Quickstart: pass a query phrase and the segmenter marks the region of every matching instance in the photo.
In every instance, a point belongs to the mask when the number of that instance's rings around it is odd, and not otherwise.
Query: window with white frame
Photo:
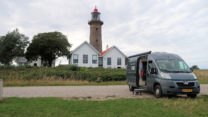
[[[107,59],[107,65],[111,65],[111,58],[109,56]]]
[[[121,58],[117,58],[117,65],[121,65]]]
[[[73,54],[73,63],[78,63],[78,55],[77,54]]]
[[[97,63],[97,55],[92,55],[92,63],[95,64]]]
[[[83,55],[83,63],[86,63],[84,64],[88,63],[88,55]]]

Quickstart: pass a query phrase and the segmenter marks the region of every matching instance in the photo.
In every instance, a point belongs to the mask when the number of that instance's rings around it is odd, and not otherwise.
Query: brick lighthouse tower
[[[100,52],[102,52],[102,27],[103,23],[100,19],[100,12],[97,11],[99,10],[95,7],[94,11],[91,13],[91,19],[88,23],[90,26],[90,44],[96,49]]]

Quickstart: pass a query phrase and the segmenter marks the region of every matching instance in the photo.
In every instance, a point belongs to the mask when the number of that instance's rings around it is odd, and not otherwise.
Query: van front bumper
[[[196,80],[180,81],[182,80],[176,81],[178,80],[162,80],[160,81],[163,94],[175,94],[173,95],[180,94],[196,94],[200,93],[200,85],[198,81]]]

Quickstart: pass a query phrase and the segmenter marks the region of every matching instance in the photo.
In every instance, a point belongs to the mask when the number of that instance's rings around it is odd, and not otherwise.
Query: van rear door
[[[136,67],[137,69],[136,62],[132,62],[128,64],[127,71],[127,80],[128,84],[134,87],[137,87],[137,75],[136,70],[137,72]]]

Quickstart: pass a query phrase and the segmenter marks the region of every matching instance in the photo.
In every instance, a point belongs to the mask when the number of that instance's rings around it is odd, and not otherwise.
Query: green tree
[[[40,33],[34,36],[32,42],[27,49],[26,56],[27,59],[30,60],[37,60],[39,57],[43,63],[44,62],[47,66],[51,67],[52,65],[53,59],[54,61],[57,57],[64,56],[69,56],[70,52],[69,49],[70,51],[71,44],[68,42],[67,37],[60,32],[49,32],[45,33]]]
[[[190,68],[193,70],[198,70],[200,68],[196,65],[194,65]]]
[[[24,56],[25,49],[29,42],[28,40],[29,38],[23,34],[19,33],[18,29],[13,30],[15,31],[9,32],[4,36],[1,36],[0,39],[0,62],[6,65],[10,65],[10,64],[15,57],[20,57]]]

